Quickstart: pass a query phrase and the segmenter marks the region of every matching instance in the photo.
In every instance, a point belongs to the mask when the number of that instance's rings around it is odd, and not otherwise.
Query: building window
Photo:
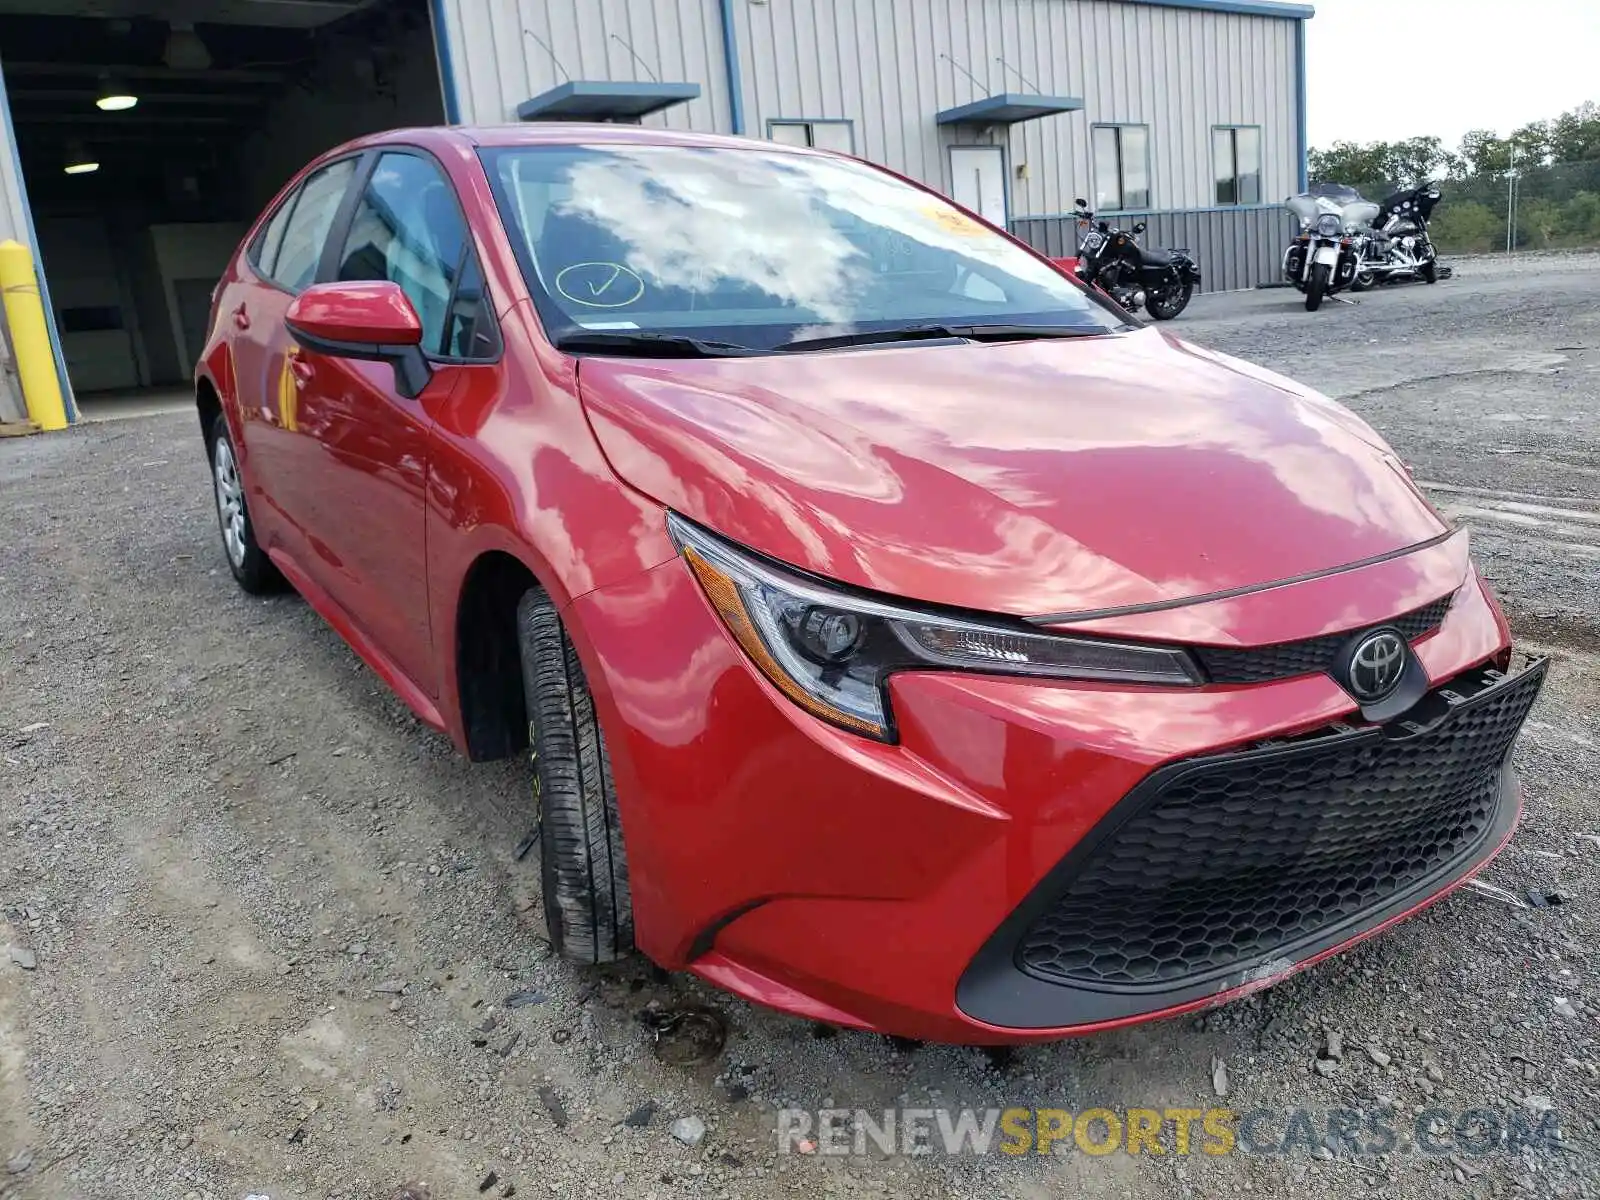
[[[1261,204],[1262,183],[1261,129],[1255,126],[1215,127],[1213,131],[1214,174],[1216,182],[1216,204],[1221,205]]]
[[[1092,128],[1097,211],[1148,210],[1151,204],[1148,126],[1140,125],[1097,125]]]
[[[811,147],[850,154],[854,153],[853,123],[848,120],[779,120],[768,121],[768,139],[788,145]]]

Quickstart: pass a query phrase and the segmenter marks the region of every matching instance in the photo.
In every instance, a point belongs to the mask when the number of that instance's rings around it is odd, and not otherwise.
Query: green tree
[[[1500,138],[1493,130],[1472,130],[1464,136],[1460,149],[1460,158],[1469,174],[1480,176],[1493,176],[1506,174],[1510,165],[1510,141]]]
[[[1484,252],[1505,248],[1506,224],[1503,215],[1480,203],[1472,201],[1441,204],[1430,225],[1430,231],[1439,250],[1448,253]]]
[[[1328,150],[1311,150],[1308,165],[1312,178],[1317,181],[1346,183],[1372,195],[1380,195],[1392,185],[1411,186],[1448,174],[1460,168],[1457,160],[1443,145],[1441,139],[1429,136],[1413,138],[1393,143],[1379,142],[1364,145],[1348,142],[1337,142]]]
[[[1516,149],[1516,164],[1519,169],[1529,169],[1548,164],[1552,155],[1553,122],[1548,121],[1532,122],[1513,132],[1508,140]]]
[[[1551,124],[1551,149],[1555,162],[1576,162],[1600,159],[1600,105],[1590,101],[1567,113],[1563,114]]]
[[[1308,160],[1309,171],[1313,180],[1321,182],[1340,182],[1358,185],[1388,179],[1388,146],[1384,143],[1362,145],[1346,141],[1339,141],[1326,151],[1311,149]]]
[[[1525,201],[1519,205],[1517,215],[1516,246],[1540,249],[1549,248],[1559,243],[1559,236],[1563,230],[1563,214],[1561,208],[1549,200],[1542,197]]]
[[[1413,186],[1454,172],[1458,167],[1458,159],[1445,148],[1440,138],[1433,136],[1411,138],[1385,146],[1389,177],[1402,186]]]
[[[1600,192],[1580,191],[1562,206],[1562,221],[1566,235],[1572,243],[1582,245],[1600,243]]]

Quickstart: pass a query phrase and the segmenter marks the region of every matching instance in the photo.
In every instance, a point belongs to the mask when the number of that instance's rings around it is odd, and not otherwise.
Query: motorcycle
[[[1305,295],[1306,311],[1318,311],[1325,297],[1354,285],[1369,236],[1368,228],[1379,215],[1380,206],[1362,198],[1354,189],[1341,185],[1325,184],[1286,200],[1285,205],[1299,222],[1299,230],[1284,253],[1283,271],[1287,279]]]
[[[1365,241],[1353,289],[1359,291],[1396,278],[1419,278],[1432,285],[1441,277],[1435,249],[1428,231],[1428,221],[1441,196],[1438,185],[1430,182],[1414,189],[1398,192],[1384,201],[1372,223],[1372,232]]]
[[[1146,306],[1151,317],[1161,321],[1176,318],[1187,306],[1202,276],[1188,249],[1149,251],[1138,245],[1136,237],[1147,230],[1144,222],[1135,223],[1130,234],[1102,219],[1097,221],[1086,200],[1079,198],[1075,212],[1082,234],[1073,271],[1082,282],[1099,288],[1131,314]]]

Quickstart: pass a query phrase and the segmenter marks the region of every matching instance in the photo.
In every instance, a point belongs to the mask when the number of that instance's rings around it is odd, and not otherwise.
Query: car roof
[[[818,152],[758,139],[624,124],[568,122],[563,121],[486,125],[437,126],[394,129],[353,140],[340,150],[392,144],[454,145],[462,148],[553,145],[612,144],[759,149],[786,153],[813,154]]]

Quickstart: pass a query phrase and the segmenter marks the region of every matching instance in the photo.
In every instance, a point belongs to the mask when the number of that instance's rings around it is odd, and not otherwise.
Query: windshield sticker
[[[647,286],[641,276],[621,264],[605,262],[584,262],[570,265],[558,273],[555,279],[555,290],[564,298],[584,307],[597,308],[621,308],[635,303],[643,297]]]
[[[946,232],[965,237],[982,237],[988,232],[984,227],[957,210],[938,204],[930,204],[924,210],[925,214]]]

